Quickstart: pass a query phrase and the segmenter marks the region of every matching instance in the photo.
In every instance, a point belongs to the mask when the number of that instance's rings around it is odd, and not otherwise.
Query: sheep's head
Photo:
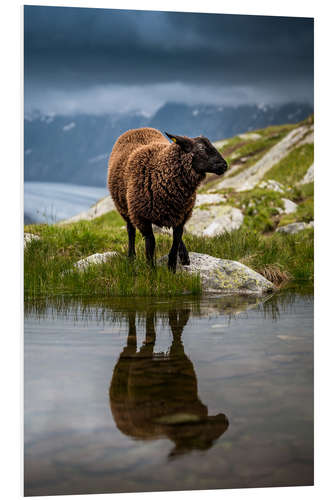
[[[221,175],[224,174],[228,167],[227,163],[223,157],[207,138],[202,136],[194,138],[190,138],[183,136],[172,135],[165,133],[171,140],[179,146],[184,153],[191,153],[193,158],[192,162],[192,166],[195,171],[202,174],[209,173],[213,173],[217,175]]]

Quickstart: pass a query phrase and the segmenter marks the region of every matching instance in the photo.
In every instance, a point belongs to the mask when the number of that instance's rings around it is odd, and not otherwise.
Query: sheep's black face
[[[223,157],[211,143],[207,138],[203,137],[199,137],[194,139],[193,140],[193,151],[194,155],[193,158],[193,168],[199,173],[213,173],[217,175],[221,175],[224,174],[228,167],[227,163]]]
[[[167,133],[165,134],[174,142],[180,146],[183,152],[188,153],[192,153],[193,157],[192,165],[194,170],[198,173],[202,174],[209,173],[213,173],[217,175],[221,175],[224,174],[228,167],[227,163],[222,156],[206,137],[199,137],[192,139],[187,137],[171,135]]]

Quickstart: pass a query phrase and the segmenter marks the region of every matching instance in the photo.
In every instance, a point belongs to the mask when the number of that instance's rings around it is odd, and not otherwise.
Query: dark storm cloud
[[[313,19],[254,16],[242,16],[91,9],[85,9],[25,6],[25,83],[28,91],[34,88],[42,90],[43,86],[61,90],[82,90],[98,85],[118,85],[131,86],[173,83],[177,82],[186,85],[262,87],[267,89],[271,84],[274,89],[291,87],[296,88],[298,84],[310,94],[313,80]]]

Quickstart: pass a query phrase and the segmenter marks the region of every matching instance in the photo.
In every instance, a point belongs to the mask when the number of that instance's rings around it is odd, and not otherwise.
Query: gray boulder
[[[239,209],[228,205],[220,205],[216,206],[212,206],[206,209],[202,209],[198,208],[194,210],[192,216],[185,227],[185,231],[198,236],[207,236],[211,237],[223,233],[238,229],[243,224],[243,214]]]
[[[193,252],[189,253],[191,264],[188,266],[182,266],[178,260],[177,268],[193,274],[199,273],[204,292],[224,294],[251,295],[251,294],[260,296],[275,290],[275,286],[263,276],[244,265],[235,261],[217,258],[204,254]],[[163,256],[158,262],[161,264],[167,264],[168,256]]]
[[[108,251],[110,252],[100,253],[96,253],[80,260],[76,263],[75,262],[74,267],[80,270],[84,270],[88,268],[90,265],[95,264],[100,264],[104,263],[108,261],[114,257],[119,255],[118,252],[112,251]]]
[[[297,222],[293,223],[277,228],[277,232],[289,234],[293,234],[298,233],[298,232],[308,228],[314,227],[314,222],[312,221],[309,223],[301,222]]]
[[[297,211],[297,204],[290,200],[285,198],[282,198],[282,201],[284,205],[284,207],[283,209],[279,207],[277,209],[280,214],[289,214],[293,213]]]
[[[222,194],[216,193],[212,194],[211,193],[207,194],[197,194],[196,197],[195,207],[199,207],[206,204],[212,205],[227,201],[226,200],[226,199]]]

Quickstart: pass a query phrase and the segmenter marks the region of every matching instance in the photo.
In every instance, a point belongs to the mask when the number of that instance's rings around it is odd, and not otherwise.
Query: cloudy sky
[[[151,114],[166,101],[221,104],[270,103],[293,101],[313,102],[313,19],[307,18],[226,15],[72,8],[24,6],[25,111],[40,110],[44,112],[66,114],[86,112],[99,114],[111,111],[139,110]]]

